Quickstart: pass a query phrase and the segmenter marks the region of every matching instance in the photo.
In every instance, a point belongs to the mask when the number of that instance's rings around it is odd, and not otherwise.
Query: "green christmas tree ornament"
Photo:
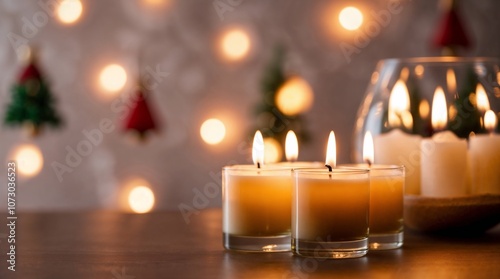
[[[17,83],[12,86],[11,91],[11,102],[7,105],[4,120],[5,125],[13,127],[18,126],[26,128],[31,136],[35,136],[39,135],[43,128],[47,125],[55,128],[61,127],[62,120],[55,108],[55,100],[45,79],[39,69],[33,55],[29,59],[28,65],[21,71]]]
[[[264,137],[272,137],[284,146],[286,134],[289,130],[293,130],[297,135],[299,140],[303,143],[307,142],[310,138],[306,128],[304,118],[302,112],[308,109],[296,110],[296,104],[303,104],[304,95],[303,92],[308,90],[307,96],[311,96],[309,101],[312,103],[312,91],[309,86],[304,80],[297,76],[286,75],[284,68],[285,52],[282,47],[277,47],[274,51],[273,56],[264,71],[260,86],[262,97],[262,101],[256,106],[254,111],[257,120],[251,134],[258,130],[262,131]],[[291,90],[282,90],[287,87]]]

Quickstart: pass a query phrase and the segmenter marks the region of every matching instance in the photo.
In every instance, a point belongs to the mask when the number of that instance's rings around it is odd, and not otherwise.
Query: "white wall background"
[[[181,202],[191,206],[195,188],[202,190],[213,181],[211,173],[218,173],[223,166],[231,162],[247,163],[249,158],[246,148],[248,129],[255,120],[251,110],[260,99],[259,85],[261,74],[275,44],[282,43],[289,49],[287,69],[304,77],[315,90],[315,103],[306,116],[314,139],[308,146],[301,146],[300,160],[323,160],[328,130],[336,130],[340,162],[349,162],[352,132],[356,112],[377,60],[385,58],[439,55],[430,46],[430,39],[440,16],[437,1],[403,1],[401,13],[393,15],[389,23],[348,63],[339,48],[341,42],[352,43],[353,36],[339,31],[327,32],[322,18],[328,6],[356,5],[366,11],[366,22],[374,21],[369,11],[378,12],[385,9],[389,0],[323,1],[274,0],[243,1],[221,19],[214,8],[213,1],[173,0],[168,10],[153,15],[142,7],[141,0],[83,0],[84,15],[76,25],[64,26],[51,16],[26,40],[39,49],[40,65],[49,80],[66,124],[61,131],[47,131],[39,138],[29,139],[18,129],[0,128],[0,157],[7,159],[11,150],[21,143],[33,143],[41,148],[45,163],[40,175],[29,179],[20,177],[18,185],[18,209],[23,210],[70,210],[104,208],[119,209],[120,194],[130,177],[141,177],[149,181],[156,196],[156,209],[176,209]],[[129,75],[129,82],[123,94],[131,91],[139,72],[144,73],[150,68],[159,68],[169,74],[152,93],[155,108],[163,125],[162,135],[155,136],[145,145],[134,144],[117,128],[103,139],[72,173],[65,174],[63,181],[59,182],[51,166],[54,161],[64,163],[68,146],[74,148],[85,138],[81,131],[97,128],[101,119],[110,118],[119,126],[121,115],[112,109],[112,102],[121,103],[118,96],[103,99],[96,84],[98,71],[107,63],[119,63],[124,65]],[[7,35],[14,33],[22,36],[27,20],[33,22],[33,15],[45,12],[36,0],[0,0],[0,115],[4,114],[6,104],[10,98],[9,89],[22,66]],[[461,11],[475,44],[468,56],[500,56],[500,37],[499,0],[479,1],[460,1]],[[221,31],[234,24],[245,28],[252,35],[252,53],[247,59],[236,63],[226,63],[217,54],[216,42]],[[219,146],[208,146],[199,137],[199,125],[208,117],[218,117],[226,122],[229,136]],[[5,182],[1,182],[0,207],[6,208]],[[209,199],[209,206],[220,206],[220,196]],[[0,170],[0,180],[5,181],[6,170]]]

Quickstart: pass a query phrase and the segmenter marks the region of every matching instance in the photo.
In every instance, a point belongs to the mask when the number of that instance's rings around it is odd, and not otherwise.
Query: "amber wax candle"
[[[263,142],[261,134],[257,133],[254,140],[253,151],[254,165],[246,165],[230,166],[223,168],[223,237],[224,247],[229,250],[270,252],[279,251],[289,251],[291,244],[290,236],[291,222],[291,201],[292,181],[290,168],[276,167],[267,167],[263,165]]]
[[[403,221],[404,204],[405,182],[405,166],[373,164],[375,154],[373,140],[371,133],[367,132],[364,137],[363,152],[363,158],[367,164],[344,165],[339,167],[345,168],[358,169],[366,169],[370,171],[370,211],[369,226],[370,230],[369,241],[369,247],[373,250],[383,250],[399,248],[403,245],[403,230],[404,226]]]
[[[364,255],[368,249],[367,245],[369,213],[369,183],[368,170],[358,170],[336,169],[329,170],[307,169],[296,169],[294,173],[294,182],[292,224],[292,248],[295,254],[306,256],[340,258],[358,257]]]
[[[292,209],[292,250],[296,255],[321,258],[351,258],[364,256],[368,249],[369,188],[369,170],[359,170],[335,169],[335,137],[331,131],[327,151],[326,167],[311,169],[293,169],[293,175],[294,181]]]

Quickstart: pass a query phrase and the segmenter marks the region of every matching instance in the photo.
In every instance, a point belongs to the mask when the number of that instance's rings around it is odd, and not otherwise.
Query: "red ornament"
[[[454,52],[456,47],[461,47],[466,48],[470,47],[471,43],[469,39],[459,16],[458,15],[456,5],[454,2],[451,7],[447,11],[435,35],[433,44],[437,47],[442,48],[449,48]]]
[[[133,131],[137,132],[140,140],[145,140],[147,132],[152,131],[158,131],[159,129],[156,123],[155,119],[154,114],[149,106],[146,98],[147,96],[143,93],[142,88],[139,88],[133,102],[129,115],[125,118],[124,129],[126,131]]]

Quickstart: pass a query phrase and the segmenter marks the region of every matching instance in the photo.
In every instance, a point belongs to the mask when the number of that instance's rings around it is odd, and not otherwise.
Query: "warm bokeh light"
[[[253,141],[252,150],[252,159],[254,164],[257,165],[262,165],[264,162],[264,151],[265,153],[264,146],[265,148],[263,137],[260,131],[256,131]]]
[[[293,162],[297,160],[299,151],[298,142],[296,135],[291,129],[287,134],[286,136],[285,143],[285,152],[286,158],[288,162]]]
[[[235,61],[240,60],[247,56],[250,50],[251,44],[250,38],[248,34],[244,30],[235,28],[227,31],[223,34],[221,41],[221,50],[224,57],[231,61]]]
[[[495,114],[492,110],[489,110],[485,113],[484,118],[484,125],[485,129],[491,133],[493,133],[497,124],[497,118]]]
[[[207,120],[201,125],[200,129],[200,133],[202,140],[208,144],[213,145],[220,143],[221,142],[222,142],[225,137],[226,133],[226,129],[224,124],[221,120],[214,118],[212,118]]]
[[[453,69],[448,69],[447,72],[446,77],[448,89],[448,92],[455,93],[456,91],[456,86],[457,80],[456,82],[456,77],[455,73]]]
[[[348,30],[355,30],[362,26],[363,20],[363,14],[358,8],[350,6],[350,7],[343,8],[339,14],[339,21],[343,28],[347,29]]]
[[[331,166],[331,167],[335,167],[336,165],[336,140],[335,135],[333,131],[331,131],[329,135],[327,147],[326,157],[325,164]]]
[[[397,127],[403,125],[403,115],[405,112],[409,112],[410,106],[410,99],[408,90],[403,80],[398,80],[392,90],[389,98],[388,117],[388,122],[391,127]]]
[[[410,72],[411,71],[407,68],[409,67],[403,67],[400,73],[400,77],[399,79],[404,82],[407,82]]]
[[[484,88],[481,84],[478,83],[476,87],[476,103],[477,107],[481,112],[485,112],[489,110],[490,110],[490,104],[488,98],[488,97]]]
[[[151,189],[142,185],[140,185],[133,188],[130,192],[128,196],[128,202],[131,210],[136,213],[146,213],[150,211],[153,207],[155,203],[155,199],[154,194]]]
[[[368,163],[371,164],[374,162],[374,144],[372,135],[370,131],[367,131],[365,134],[363,144],[363,161]]]
[[[80,0],[62,0],[58,5],[56,12],[57,17],[59,21],[65,24],[72,24],[78,21],[82,14],[83,10],[83,6]]]
[[[110,64],[103,68],[101,72],[99,77],[100,83],[103,89],[110,92],[116,92],[120,90],[125,86],[127,79],[127,74],[124,68],[117,64]]]
[[[416,65],[414,71],[415,71],[415,75],[419,78],[422,78],[424,74],[425,70],[423,65]]]
[[[303,79],[299,77],[292,77],[285,82],[280,88],[277,93],[275,98],[275,102],[278,109],[285,115],[292,116],[305,112],[310,109],[313,103],[314,97],[313,91],[309,84]]]
[[[433,98],[431,117],[432,127],[436,130],[442,130],[446,127],[447,123],[448,111],[446,102],[446,98],[444,92],[442,88],[438,86],[435,91]]]
[[[31,177],[35,176],[40,173],[44,163],[43,156],[40,150],[37,146],[30,144],[25,144],[17,147],[14,151],[12,157],[17,163],[17,169],[20,174],[27,177]]]
[[[428,101],[424,99],[422,99],[419,105],[419,112],[422,119],[426,119],[429,115],[430,110],[430,106]]]
[[[270,138],[264,138],[264,162],[267,163],[275,163],[280,161],[282,157],[283,152],[280,144],[276,139],[268,137]]]

